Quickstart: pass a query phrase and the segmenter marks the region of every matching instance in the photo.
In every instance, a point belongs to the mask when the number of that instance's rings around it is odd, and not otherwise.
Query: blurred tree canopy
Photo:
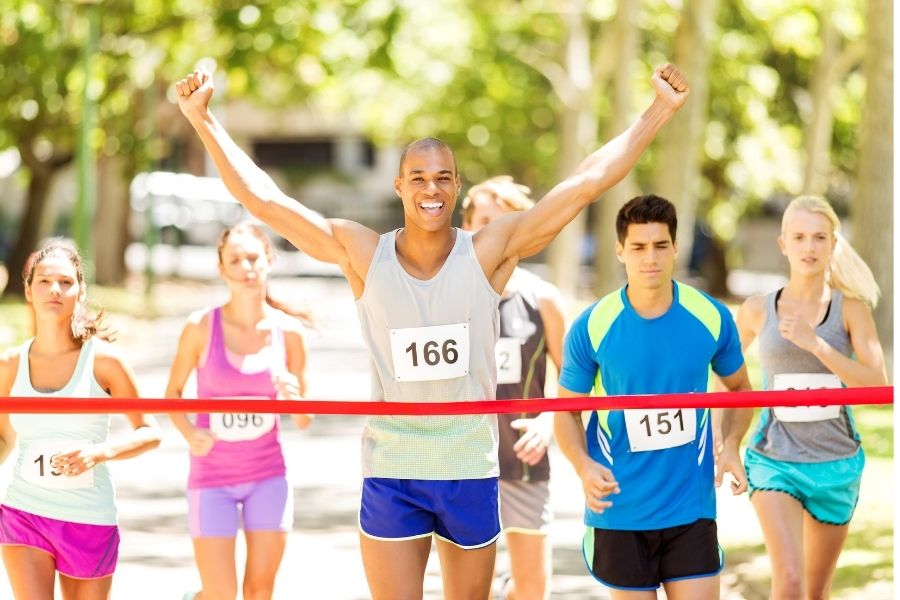
[[[122,161],[119,172],[125,181],[154,161],[179,154],[173,136],[185,127],[171,102],[171,83],[207,56],[227,75],[227,98],[249,97],[273,107],[304,104],[321,111],[352,115],[376,142],[395,143],[430,134],[443,138],[456,149],[460,171],[468,184],[498,173],[510,173],[541,195],[570,171],[575,162],[637,116],[651,100],[650,74],[654,66],[677,56],[702,72],[688,72],[698,106],[693,116],[679,115],[678,140],[665,137],[648,152],[634,173],[634,189],[675,194],[682,212],[706,220],[722,243],[734,237],[741,217],[759,211],[767,199],[810,191],[824,193],[843,211],[853,213],[866,79],[862,67],[866,38],[866,3],[861,0],[647,0],[636,2],[605,0],[431,0],[316,0],[300,3],[289,0],[143,0],[103,3],[98,56],[86,78],[78,58],[86,36],[85,3],[8,0],[0,19],[0,149],[15,146],[29,175],[28,207],[10,264],[12,273],[40,236],[40,221],[54,174],[72,159],[74,134],[80,121],[83,86],[100,107],[93,141],[103,157]],[[569,263],[580,254],[581,225],[562,250]],[[660,172],[661,164],[696,173],[675,184]],[[595,231],[612,231],[608,212],[594,208]]]

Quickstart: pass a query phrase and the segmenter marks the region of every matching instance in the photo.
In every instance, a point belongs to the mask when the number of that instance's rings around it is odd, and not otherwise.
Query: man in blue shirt
[[[612,600],[656,599],[656,589],[662,584],[670,600],[718,599],[719,575],[723,563],[716,532],[714,447],[709,409],[632,409],[592,412],[586,431],[580,413],[556,413],[555,425],[559,446],[581,478],[586,497],[584,553],[588,568],[596,578],[611,588]],[[751,389],[734,320],[725,306],[703,293],[674,279],[677,220],[674,205],[661,197],[651,195],[633,198],[618,212],[616,254],[626,269],[627,285],[597,301],[579,316],[566,336],[559,396],[653,394],[708,391],[712,372],[732,391]],[[733,426],[739,411],[727,410],[722,421],[723,448],[719,457],[718,485],[724,472],[730,472],[736,481],[732,485],[735,495],[746,490],[746,479],[739,455],[740,431]]]

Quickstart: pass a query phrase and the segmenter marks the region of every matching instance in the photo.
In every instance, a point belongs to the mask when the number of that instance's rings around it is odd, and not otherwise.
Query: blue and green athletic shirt
[[[744,364],[736,325],[727,308],[698,289],[673,281],[673,304],[663,315],[648,320],[638,315],[630,304],[625,287],[604,297],[578,316],[566,336],[559,384],[570,391],[600,396],[694,392],[707,392],[712,371],[724,377],[733,374]],[[709,409],[663,410],[634,410],[600,410],[592,412],[586,431],[588,453],[594,460],[612,470],[622,492],[608,498],[614,505],[600,514],[586,509],[585,524],[595,528],[619,530],[653,530],[688,524],[700,518],[715,518],[713,446]]]

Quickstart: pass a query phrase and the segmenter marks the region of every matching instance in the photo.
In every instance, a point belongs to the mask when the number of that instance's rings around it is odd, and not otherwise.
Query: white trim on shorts
[[[462,545],[449,539],[443,537],[436,533],[433,533],[435,537],[460,548],[464,550],[468,550],[479,549],[490,545],[496,542],[499,538],[502,531],[501,529],[492,539],[487,541],[480,544],[469,546]]]

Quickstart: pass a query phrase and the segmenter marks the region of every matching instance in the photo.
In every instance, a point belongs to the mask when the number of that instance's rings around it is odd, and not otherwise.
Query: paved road
[[[321,417],[305,432],[297,432],[285,418],[283,441],[295,494],[295,524],[276,586],[276,598],[355,600],[369,598],[358,551],[357,514],[360,475],[359,445],[362,417]],[[186,445],[165,417],[159,418],[165,436],[160,449],[137,458],[112,465],[117,483],[122,533],[120,561],[113,588],[113,598],[127,600],[180,600],[184,591],[199,588],[186,524],[184,490],[188,466]],[[365,351],[360,342],[352,297],[344,282],[328,278],[295,280],[273,286],[282,295],[309,302],[323,324],[321,332],[310,335],[310,398],[359,399],[368,397],[368,365]],[[575,599],[608,597],[585,571],[580,551],[582,502],[580,487],[572,469],[554,448],[551,454],[555,476],[552,487],[556,517],[550,532],[554,550],[553,598]],[[119,338],[139,375],[142,394],[152,397],[163,393],[167,369],[183,320],[181,316],[146,322],[126,322]],[[720,497],[721,535],[727,549],[729,539],[747,539],[747,523],[756,524],[745,498]],[[426,599],[440,598],[440,578],[434,552],[426,576]],[[727,572],[723,580],[723,599],[755,598],[742,592],[733,575]],[[221,299],[225,291],[218,288],[196,292],[196,305]],[[12,459],[0,468],[0,492],[8,481]],[[12,598],[4,577],[0,577],[0,599]],[[498,563],[502,569],[508,560],[501,544]],[[124,427],[124,419],[115,418],[113,435]],[[187,308],[192,303],[176,299]]]

